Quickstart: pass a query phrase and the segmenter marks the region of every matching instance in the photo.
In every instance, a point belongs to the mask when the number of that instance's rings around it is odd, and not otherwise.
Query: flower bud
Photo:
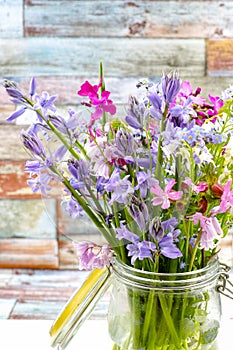
[[[211,188],[212,191],[215,197],[219,197],[220,198],[222,196],[224,188],[221,184],[213,184]]]
[[[201,197],[203,198],[199,201],[198,206],[199,210],[201,213],[205,213],[207,209],[208,205],[208,203],[205,197]]]

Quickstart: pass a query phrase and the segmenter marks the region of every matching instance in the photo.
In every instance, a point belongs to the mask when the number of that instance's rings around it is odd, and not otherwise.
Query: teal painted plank
[[[0,13],[1,17],[0,22],[0,38],[11,38],[22,37],[24,29],[23,28],[23,0],[0,0]]]
[[[108,75],[113,77],[118,76],[160,76],[162,72],[177,69],[185,76],[205,76],[205,41],[202,39],[152,39],[130,38],[115,38],[110,40],[105,38],[28,38],[26,39],[10,39],[6,40],[0,39],[0,76],[20,76],[43,75],[77,75],[88,76],[95,75],[98,70],[99,61],[103,60]]]
[[[64,36],[68,37],[87,36],[93,36],[98,37],[102,36],[115,37],[137,36],[142,37],[172,37],[176,38],[181,37],[185,38],[228,37],[233,37],[233,1],[165,1],[155,1],[151,0],[143,1],[85,1],[70,0],[66,1],[46,0],[27,0],[25,8],[25,32],[27,36]]]

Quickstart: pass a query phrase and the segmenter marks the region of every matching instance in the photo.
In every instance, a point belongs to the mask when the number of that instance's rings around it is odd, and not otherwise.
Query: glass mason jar
[[[217,259],[213,260],[209,265],[202,269],[185,273],[154,273],[135,269],[115,259],[112,265],[112,291],[108,315],[108,321],[109,333],[114,343],[113,350],[176,350],[180,349],[189,350],[217,350],[217,336],[220,324],[221,309],[220,296],[216,289],[219,273],[219,264]]]

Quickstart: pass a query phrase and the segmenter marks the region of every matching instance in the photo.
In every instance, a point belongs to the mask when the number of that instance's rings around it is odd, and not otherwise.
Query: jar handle
[[[232,269],[227,265],[222,263],[220,264],[221,268],[221,269],[219,273],[219,277],[218,282],[216,286],[216,290],[223,295],[233,300],[233,284],[229,279],[229,274],[228,272]]]
[[[110,285],[111,281],[111,273],[109,267],[105,267],[102,269],[96,269],[91,272],[80,288],[75,291],[66,304],[52,325],[49,332],[52,339],[51,346],[53,347],[57,347],[58,350],[63,350],[65,348],[81,326],[89,316],[100,298],[106,292]]]

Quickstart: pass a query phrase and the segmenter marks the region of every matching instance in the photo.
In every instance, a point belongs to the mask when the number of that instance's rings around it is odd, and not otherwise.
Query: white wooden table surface
[[[1,344],[0,348],[6,350],[50,350],[54,349],[50,345],[49,330],[52,322],[48,320],[0,320],[0,340]],[[112,346],[112,343],[108,335],[107,328],[107,321],[97,320],[89,320],[83,325],[67,347],[67,350],[111,350]],[[219,350],[233,350],[233,340],[232,336],[233,328],[233,320],[230,321],[224,318],[222,321],[222,325],[219,337]]]

